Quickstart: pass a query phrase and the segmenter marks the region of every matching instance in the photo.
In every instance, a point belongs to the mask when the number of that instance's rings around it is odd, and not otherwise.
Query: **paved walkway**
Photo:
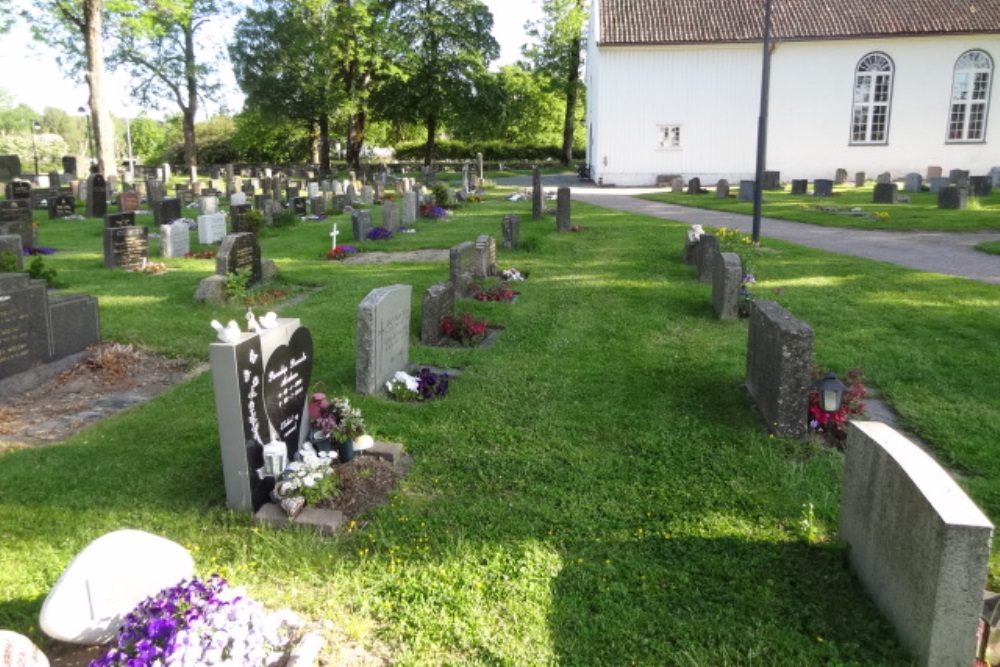
[[[836,228],[764,218],[761,222],[761,238],[773,238],[832,252],[886,262],[921,271],[963,277],[991,284],[1000,284],[1000,256],[980,252],[974,249],[978,243],[1000,240],[1000,232],[971,232],[877,231]],[[638,199],[634,195],[664,190],[652,188],[607,188],[588,185],[571,175],[543,176],[542,183],[544,188],[571,187],[573,199],[611,209],[704,226],[735,228],[750,234],[752,223],[752,216],[700,209]],[[530,176],[497,180],[501,185],[531,186]]]

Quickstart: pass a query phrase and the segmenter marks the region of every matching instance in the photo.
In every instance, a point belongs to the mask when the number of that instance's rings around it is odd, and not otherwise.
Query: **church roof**
[[[777,40],[813,40],[974,33],[1000,33],[1000,0],[772,0],[772,37]],[[599,5],[599,45],[649,45],[686,43],[751,42],[761,40],[765,0],[596,0]]]

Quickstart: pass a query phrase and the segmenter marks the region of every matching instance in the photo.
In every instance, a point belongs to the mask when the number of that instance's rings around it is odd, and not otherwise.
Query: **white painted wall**
[[[767,169],[780,171],[784,180],[795,178],[832,178],[837,167],[874,174],[886,171],[900,177],[912,171],[924,174],[928,165],[966,169],[981,175],[1000,163],[1000,83],[1000,35],[778,43],[772,57],[771,96]],[[591,43],[588,64],[588,156],[594,179],[609,185],[651,185],[659,175],[699,176],[705,186],[722,179],[752,178],[755,163],[761,56],[759,45],[730,45],[597,48]],[[970,48],[984,49],[995,59],[987,142],[978,144],[946,144],[945,137],[954,62]],[[849,139],[854,72],[859,59],[871,51],[881,51],[893,58],[895,73],[888,146],[850,146]],[[657,124],[681,124],[681,151],[657,150]]]

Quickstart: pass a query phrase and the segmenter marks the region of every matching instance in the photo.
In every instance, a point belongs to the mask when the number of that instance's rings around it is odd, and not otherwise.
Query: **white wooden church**
[[[924,174],[930,164],[984,174],[1000,163],[1000,117],[1000,86],[993,85],[1000,51],[1000,0],[772,0],[772,34],[767,169],[780,171],[782,178],[833,178],[835,170]],[[592,0],[586,71],[587,93],[587,156],[593,179],[606,185],[651,185],[662,175],[698,176],[707,185],[718,179],[754,178],[762,69],[762,43],[765,0]]]

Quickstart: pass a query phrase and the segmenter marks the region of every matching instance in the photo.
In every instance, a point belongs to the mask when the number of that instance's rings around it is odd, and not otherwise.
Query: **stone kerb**
[[[749,322],[746,389],[770,432],[799,438],[805,435],[807,427],[808,394],[811,383],[811,369],[814,332],[809,325],[795,318],[777,302],[766,300],[756,300],[751,303]]]
[[[848,427],[839,530],[846,543],[852,567],[884,616],[892,623],[902,644],[918,657],[917,664],[929,666],[969,665],[975,656],[977,623],[981,610],[993,525],[946,472],[924,451],[887,425],[875,422],[851,422]]]
[[[701,282],[712,282],[713,266],[717,258],[718,252],[718,237],[713,234],[703,234],[694,249],[695,266],[697,271],[698,280]]]
[[[409,362],[409,341],[410,309],[412,286],[399,284],[372,290],[359,305],[357,311],[356,352],[356,389],[358,393],[370,395],[384,392],[384,384],[398,371],[406,370]]]
[[[444,317],[453,315],[454,306],[454,288],[450,282],[443,282],[432,285],[425,291],[422,302],[421,323],[421,342],[425,345],[438,345],[443,338],[441,327],[441,322]]]
[[[742,282],[742,266],[740,256],[735,253],[721,253],[718,260],[714,262],[712,278],[713,289],[712,294],[713,306],[718,319],[738,319],[739,295]]]

